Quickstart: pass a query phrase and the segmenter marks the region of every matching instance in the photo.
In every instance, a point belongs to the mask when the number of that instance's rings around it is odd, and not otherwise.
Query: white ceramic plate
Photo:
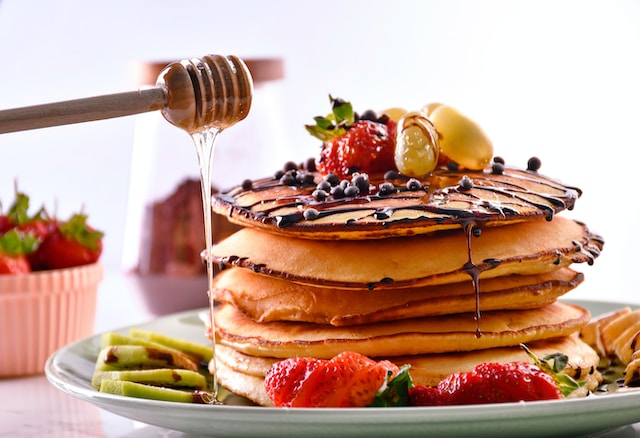
[[[507,436],[534,437],[554,435],[571,436],[589,434],[630,424],[640,422],[640,392],[600,395],[573,400],[446,407],[335,409],[285,409],[230,405],[197,405],[157,401],[104,394],[93,389],[90,383],[100,343],[100,334],[64,347],[49,358],[45,371],[50,382],[62,391],[118,415],[134,420],[183,432],[206,435],[247,437],[272,436],[419,436],[423,437],[436,436]],[[188,311],[157,319],[139,327],[205,343],[203,325],[197,316],[200,311]],[[625,304],[587,301],[571,301],[590,309],[594,316],[620,308]]]

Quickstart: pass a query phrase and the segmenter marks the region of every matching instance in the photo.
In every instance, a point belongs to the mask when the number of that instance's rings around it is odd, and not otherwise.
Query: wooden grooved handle
[[[125,116],[163,109],[166,103],[166,97],[163,89],[159,87],[99,96],[5,110],[0,110],[0,134],[5,133],[63,125]]]

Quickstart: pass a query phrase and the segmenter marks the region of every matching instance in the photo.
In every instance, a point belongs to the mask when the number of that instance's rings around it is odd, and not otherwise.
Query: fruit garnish
[[[102,241],[103,233],[94,229],[87,224],[87,215],[76,212],[68,221],[56,222],[54,228],[42,242],[35,256],[43,269],[58,269],[84,265],[94,263],[98,260],[102,252]]]
[[[374,173],[381,173],[394,168],[394,159],[396,123],[386,115],[379,117],[374,111],[367,111],[360,116],[354,112],[351,103],[329,96],[332,107],[332,113],[326,116],[314,117],[316,124],[304,126],[310,134],[324,142],[317,164],[318,170],[324,174],[334,173],[340,177],[344,177],[357,172]]]
[[[431,104],[423,107],[422,112],[434,125],[439,137],[440,150],[460,166],[472,170],[480,170],[484,168],[490,163],[493,156],[493,145],[489,138],[478,124],[452,107],[444,104]]]
[[[563,395],[553,377],[534,364],[523,362],[497,363],[486,362],[477,365],[472,371],[457,373],[448,376],[439,383],[437,387],[416,386],[409,391],[410,404],[414,406],[433,406],[478,404],[546,400],[560,399]]]
[[[35,251],[41,241],[34,236],[15,229],[11,229],[0,236],[0,274],[22,274],[31,272],[31,266],[27,257]]]
[[[583,382],[578,382],[570,376],[561,372],[566,368],[568,361],[568,357],[561,353],[554,353],[541,358],[538,357],[523,344],[519,345],[534,362],[534,364],[552,377],[555,381],[564,397],[568,396],[575,391],[583,387],[585,383]]]
[[[403,115],[398,122],[395,151],[394,158],[396,166],[401,173],[410,177],[422,177],[431,173],[437,167],[439,160],[439,152],[438,135],[432,122],[419,112],[410,112]]]
[[[396,365],[386,360],[377,362],[365,356],[352,352],[344,352],[329,360],[304,357],[289,358],[275,363],[269,370],[265,378],[265,389],[274,406],[279,407],[366,407],[375,402],[383,407],[396,400],[402,400],[402,381],[398,380],[398,386],[391,385],[393,378],[401,371]],[[393,388],[383,395],[385,388],[390,386]],[[397,393],[392,393],[398,389]]]

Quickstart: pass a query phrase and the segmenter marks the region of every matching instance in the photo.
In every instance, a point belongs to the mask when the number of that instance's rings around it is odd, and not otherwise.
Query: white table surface
[[[62,392],[51,385],[44,375],[0,380],[0,437],[105,437],[109,438],[122,437],[186,437],[190,435],[140,423],[112,414]],[[100,287],[95,330],[98,333],[145,322],[156,317],[147,307],[135,285],[125,276],[117,274],[108,274]],[[640,423],[593,436],[602,437],[640,437]],[[572,298],[583,298],[578,294],[574,295],[572,290]]]

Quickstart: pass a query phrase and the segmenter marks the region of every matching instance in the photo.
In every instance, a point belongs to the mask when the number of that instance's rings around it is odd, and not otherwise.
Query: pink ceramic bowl
[[[79,267],[35,272],[27,275],[0,275],[0,377],[21,376],[43,373],[46,360],[56,350],[69,343],[91,335],[94,329],[98,286],[103,277],[103,269],[99,263]]]

